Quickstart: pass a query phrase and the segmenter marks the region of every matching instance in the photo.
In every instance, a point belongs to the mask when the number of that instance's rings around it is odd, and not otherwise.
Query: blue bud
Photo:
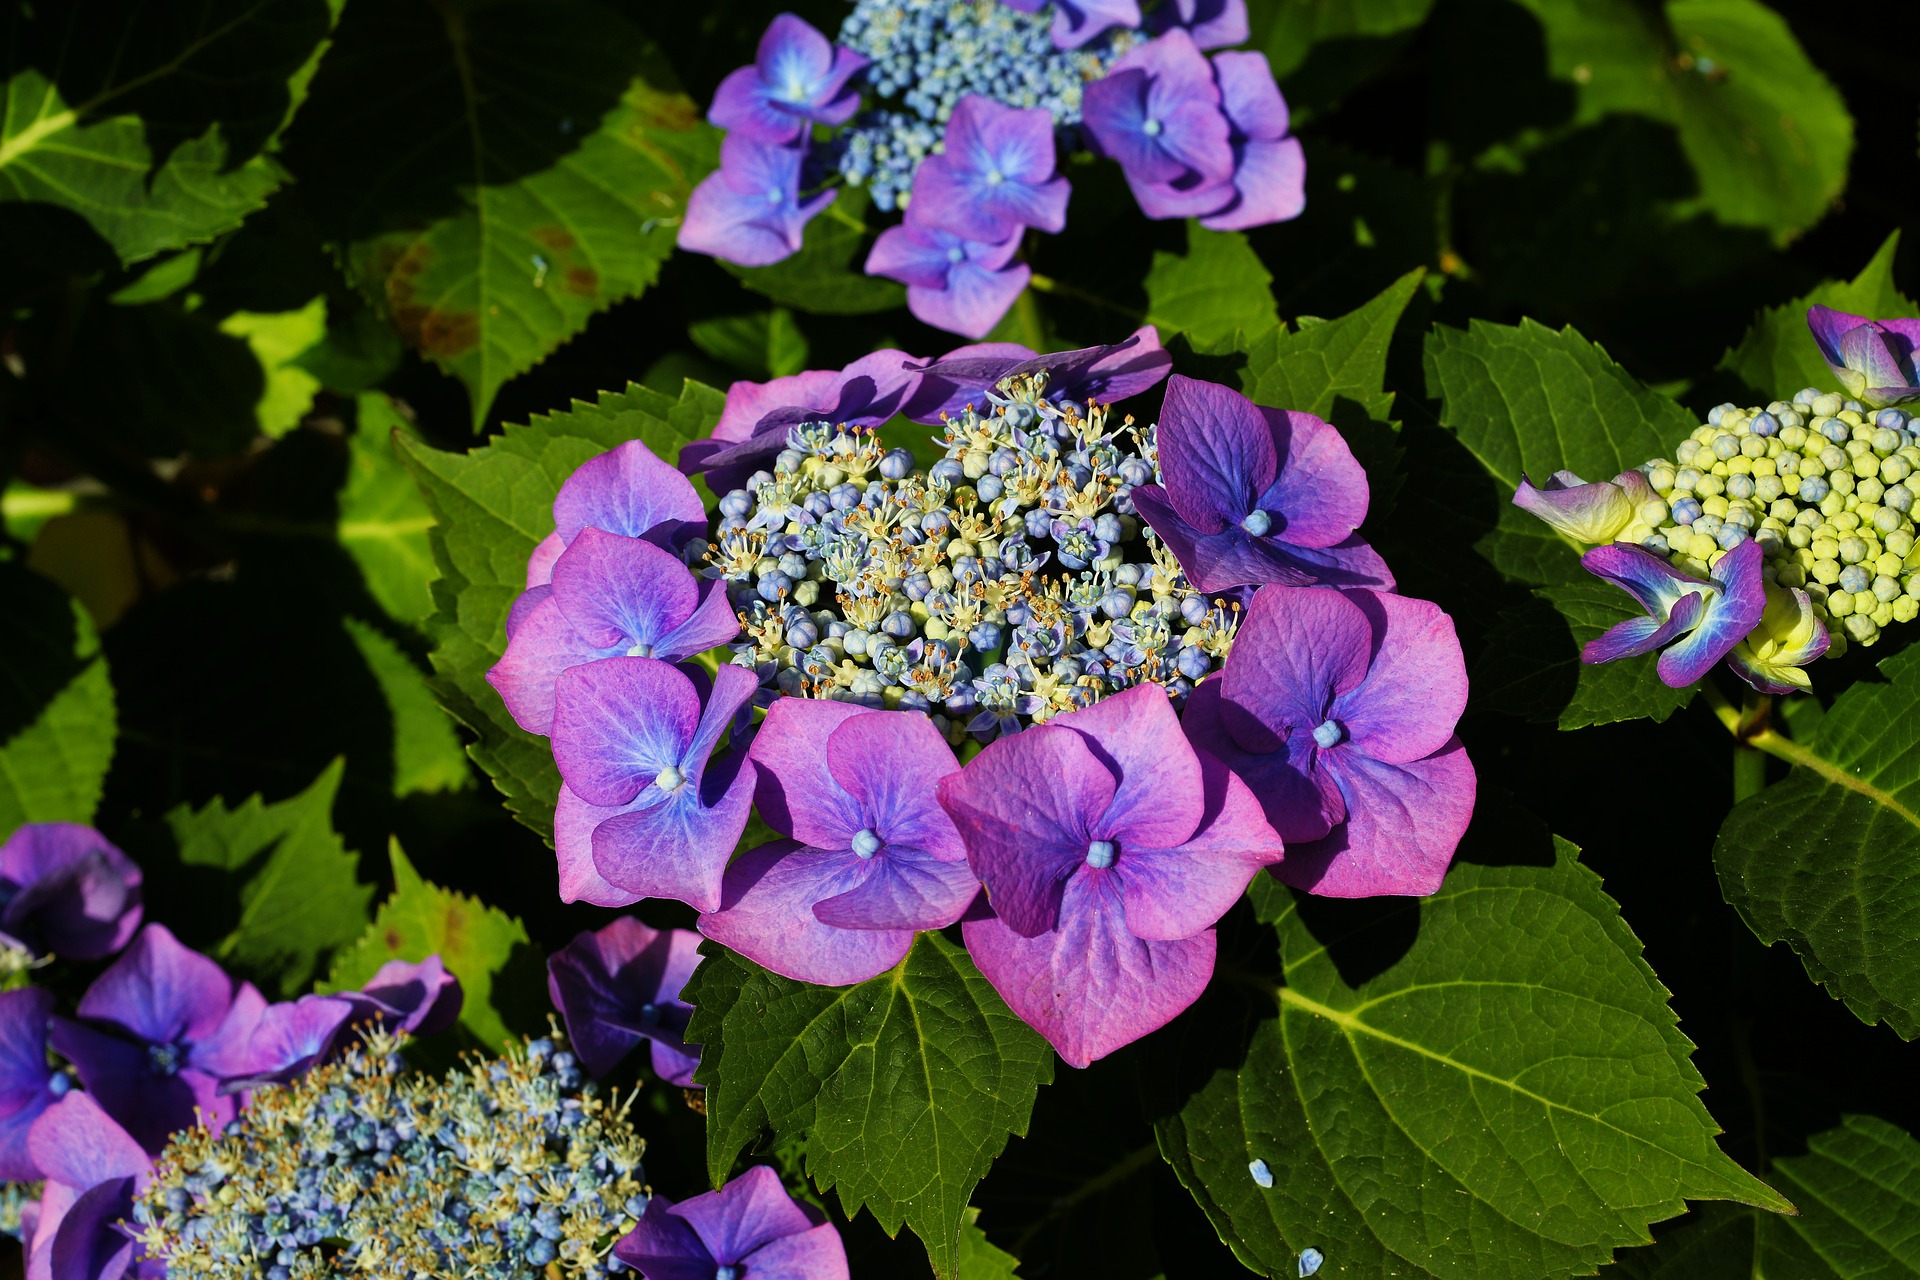
[[[1845,444],[1851,437],[1851,427],[1846,423],[1836,418],[1827,418],[1819,426],[1819,431],[1826,439],[1835,444]]]
[[[754,589],[760,598],[771,603],[777,601],[792,591],[793,583],[788,574],[778,571],[759,577]]]
[[[1303,1280],[1317,1274],[1324,1263],[1324,1254],[1317,1248],[1309,1247],[1301,1253],[1298,1263],[1298,1276]]]
[[[881,629],[889,636],[897,640],[904,640],[913,636],[918,629],[912,615],[902,610],[890,614],[881,622]]]
[[[1901,409],[1891,407],[1881,409],[1876,415],[1874,421],[1875,426],[1882,429],[1905,430],[1908,421],[1907,416]]]
[[[1054,520],[1044,509],[1036,508],[1026,512],[1024,519],[1026,533],[1028,537],[1038,538],[1051,536],[1051,528]]]
[[[1713,535],[1719,546],[1724,550],[1731,550],[1747,540],[1750,535],[1746,529],[1737,524],[1728,523],[1721,526]]]
[[[1764,437],[1768,437],[1776,435],[1780,429],[1780,421],[1770,412],[1762,412],[1751,419],[1748,425],[1751,434]]]
[[[1683,498],[1674,502],[1671,507],[1671,516],[1676,523],[1683,526],[1690,525],[1702,515],[1703,507],[1697,499]]]
[[[917,573],[905,579],[902,589],[909,598],[914,601],[923,601],[932,589],[931,579],[925,573]]]
[[[1830,482],[1824,477],[1808,477],[1801,480],[1798,498],[1802,504],[1817,503],[1826,497],[1830,491]]]
[[[1329,718],[1311,731],[1314,741],[1321,749],[1328,749],[1338,744],[1345,736],[1344,727],[1336,720]]]
[[[753,505],[752,496],[742,489],[736,489],[729,492],[719,500],[718,509],[721,515],[738,518],[747,516],[751,512]]]
[[[1112,620],[1126,617],[1133,607],[1134,597],[1131,592],[1116,586],[1101,597],[1099,608],[1104,615]]]
[[[1256,537],[1266,536],[1272,527],[1272,517],[1264,511],[1256,509],[1248,514],[1241,522],[1241,527],[1250,535]]]
[[[965,478],[963,466],[957,459],[944,458],[933,464],[928,473],[931,481],[949,486],[957,485],[964,482]]]
[[[862,859],[870,859],[883,847],[883,840],[870,828],[863,828],[852,837],[851,846],[854,853]]]
[[[787,643],[797,649],[805,650],[810,649],[819,642],[819,630],[812,618],[803,615],[790,624],[785,633]]]
[[[912,472],[914,459],[908,450],[901,448],[894,448],[881,458],[878,468],[881,476],[888,480],[901,480]]]
[[[1090,868],[1103,870],[1111,868],[1115,860],[1116,850],[1113,842],[1105,840],[1092,840],[1089,845],[1085,858],[1086,863]]]
[[[998,499],[1004,491],[1003,482],[995,475],[990,474],[981,476],[975,483],[976,493],[983,502],[992,502]]]
[[[1205,620],[1209,612],[1209,604],[1203,596],[1191,595],[1182,599],[1180,603],[1180,613],[1184,621],[1193,626],[1198,626]]]
[[[1205,650],[1195,644],[1181,647],[1175,658],[1175,665],[1180,674],[1188,679],[1196,682],[1206,676],[1211,669],[1212,660]]]
[[[968,642],[976,650],[984,653],[998,648],[1001,641],[1001,625],[990,622],[980,622],[968,632]]]
[[[1859,565],[1850,565],[1842,569],[1838,582],[1841,589],[1853,593],[1865,591],[1870,587],[1872,581],[1871,576],[1865,568]]]

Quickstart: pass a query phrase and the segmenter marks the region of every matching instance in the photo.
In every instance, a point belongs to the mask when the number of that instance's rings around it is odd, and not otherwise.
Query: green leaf
[[[73,0],[21,9],[10,22],[0,123],[0,201],[41,201],[67,208],[86,220],[127,264],[216,237],[259,208],[286,177],[272,154],[279,133],[302,99],[343,0],[217,0],[191,5],[132,5],[104,0]]]
[[[506,1013],[523,1022],[522,1010],[503,997],[521,994],[527,965],[539,968],[539,959],[532,957],[527,932],[519,920],[472,898],[425,881],[416,872],[395,840],[389,846],[395,887],[357,943],[336,956],[322,991],[360,989],[389,960],[419,961],[434,953],[461,982],[464,998],[459,1022],[490,1048],[500,1049],[515,1040]]]
[[[1495,709],[1571,728],[1608,723],[1640,715],[1660,723],[1691,701],[1692,689],[1673,689],[1658,680],[1651,662],[1621,661],[1590,666],[1580,662],[1580,649],[1627,615],[1620,590],[1589,575],[1587,579],[1534,590],[1534,603],[1504,611],[1471,675],[1474,700],[1481,709]]]
[[[256,794],[233,809],[217,798],[198,811],[183,805],[166,815],[184,865],[211,868],[240,877],[238,920],[216,953],[287,998],[307,990],[327,953],[353,942],[364,931],[374,890],[356,879],[357,858],[346,849],[333,827],[332,813],[345,762],[336,758],[307,789],[284,801],[268,805]]]
[[[834,202],[807,224],[801,250],[780,262],[761,267],[743,267],[723,261],[719,264],[750,288],[777,303],[817,314],[854,315],[888,310],[905,306],[905,287],[890,279],[865,275],[863,269],[869,238],[870,197],[864,187],[842,187]]]
[[[1695,201],[1729,226],[1763,228],[1782,244],[1821,219],[1843,188],[1853,144],[1853,123],[1838,90],[1806,56],[1784,19],[1757,0],[1669,0],[1663,13],[1630,0],[1521,0],[1545,28],[1550,75],[1572,85],[1577,104],[1574,125],[1589,124],[1610,113],[1641,116],[1672,125],[1699,182]]]
[[[259,361],[265,376],[265,387],[256,407],[260,433],[276,438],[295,428],[306,415],[322,383],[297,361],[301,355],[324,339],[326,331],[326,300],[318,296],[298,310],[276,313],[233,312],[220,321],[219,332],[243,339]]]
[[[796,373],[805,369],[810,345],[786,307],[769,310],[702,320],[689,325],[688,336],[700,350],[736,370],[741,376],[760,381]]]
[[[381,690],[392,721],[393,794],[398,798],[417,793],[437,793],[464,789],[470,780],[467,758],[453,723],[435,700],[426,673],[393,640],[360,619],[343,617],[343,626]]]
[[[386,394],[368,391],[357,398],[357,423],[349,442],[349,470],[338,499],[337,540],[358,565],[370,596],[396,621],[410,625],[421,624],[433,608],[430,585],[435,573],[429,533],[434,521],[425,500],[395,450],[394,433],[413,440],[413,428]]]
[[[866,1206],[890,1235],[906,1222],[923,1241],[940,1277],[957,1276],[969,1198],[1010,1135],[1025,1133],[1037,1089],[1051,1080],[1053,1053],[1043,1040],[1012,1013],[958,947],[937,933],[921,933],[899,966],[866,982],[846,988],[817,987],[773,975],[716,946],[706,945],[685,997],[696,1007],[687,1036],[704,1047],[697,1079],[707,1086],[708,1168],[714,1183],[723,1182],[738,1156],[770,1129],[778,1137],[807,1135],[806,1170],[823,1192],[836,1189],[849,1216]]]
[[[1437,326],[1426,340],[1428,394],[1442,401],[1441,418],[1492,480],[1500,503],[1494,526],[1475,548],[1510,581],[1552,589],[1540,598],[1564,607],[1570,638],[1557,643],[1522,612],[1509,611],[1490,637],[1489,646],[1512,659],[1505,669],[1488,672],[1503,682],[1539,682],[1543,669],[1577,658],[1580,644],[1638,611],[1625,592],[1591,589],[1596,581],[1578,565],[1579,548],[1509,501],[1523,474],[1539,482],[1562,468],[1591,480],[1606,479],[1667,453],[1698,426],[1686,408],[1644,386],[1570,327],[1556,332],[1525,319],[1517,328],[1474,321],[1466,331]],[[1659,683],[1651,657],[1599,667],[1580,665],[1565,706],[1546,705],[1539,711],[1565,729],[1640,717],[1663,720],[1689,698]],[[1518,626],[1525,634],[1501,634]]]
[[[957,1259],[957,1280],[1019,1280],[1017,1258],[992,1244],[977,1224],[979,1209],[969,1208],[961,1231]]]
[[[1785,778],[1737,805],[1722,825],[1713,851],[1723,893],[1763,942],[1787,941],[1812,977],[1868,1024],[1884,1021],[1905,1040],[1920,1037],[1920,952],[1912,943],[1920,924],[1920,648],[1911,647],[1879,664],[1887,683],[1861,681],[1841,692],[1808,739],[1781,746],[1794,767]]]
[[[1788,1212],[1791,1206],[1718,1150],[1691,1052],[1639,943],[1574,847],[1527,820],[1491,830],[1485,796],[1465,857],[1497,856],[1500,866],[1458,860],[1434,897],[1344,903],[1297,894],[1262,876],[1250,891],[1258,918],[1272,925],[1279,953],[1264,952],[1264,976],[1223,963],[1219,974],[1252,992],[1246,1023],[1228,1044],[1206,1044],[1195,1021],[1157,1046],[1170,1061],[1159,1076],[1176,1104],[1158,1124],[1162,1152],[1242,1262],[1270,1276],[1292,1275],[1300,1251],[1318,1247],[1340,1275],[1538,1280],[1591,1273],[1616,1247],[1648,1242],[1647,1224],[1685,1212],[1687,1199],[1729,1199]],[[1248,1172],[1257,1158],[1273,1175],[1265,1189]],[[1211,996],[1223,1024],[1230,994]]]
[[[1435,0],[1315,0],[1311,3],[1252,5],[1250,48],[1266,53],[1274,75],[1283,83],[1296,126],[1316,108],[1327,106],[1380,71],[1400,43],[1392,38],[1406,36],[1426,21]]]
[[[1920,1274],[1920,1142],[1896,1127],[1871,1116],[1845,1116],[1837,1127],[1810,1137],[1804,1154],[1774,1161],[1770,1176],[1798,1207],[1799,1216],[1780,1216],[1719,1206],[1666,1233],[1655,1248],[1622,1255],[1611,1273],[1629,1280],[1752,1280],[1777,1277],[1793,1280],[1895,1280]]]
[[[1890,235],[1859,275],[1850,281],[1827,281],[1790,303],[1763,311],[1738,347],[1729,350],[1718,367],[1738,378],[1756,403],[1790,397],[1804,387],[1832,388],[1836,383],[1831,370],[1819,352],[1806,322],[1809,309],[1816,304],[1871,318],[1920,318],[1920,305],[1899,292],[1892,277],[1900,237],[1897,230]]]
[[[395,3],[351,7],[288,149],[329,230],[345,240],[348,268],[364,290],[381,301],[408,344],[466,385],[476,429],[503,382],[533,367],[610,305],[639,295],[656,280],[692,188],[715,162],[718,133],[702,123],[654,44],[613,7],[576,0],[520,0],[487,5]]]
[[[510,426],[483,446],[463,455],[439,451],[406,436],[397,437],[400,452],[418,482],[435,521],[430,540],[439,577],[431,586],[436,610],[427,628],[434,643],[435,690],[445,708],[478,738],[468,751],[493,779],[516,818],[549,839],[560,781],[546,740],[519,729],[484,676],[504,651],[506,613],[525,585],[527,561],[535,545],[553,530],[552,501],[563,481],[585,460],[628,440],[639,439],[670,463],[686,442],[705,435],[717,421],[724,396],[689,379],[677,400],[632,383],[623,393],[602,392],[596,405],[578,401],[566,412],[534,418],[525,426]]]
[[[0,628],[0,829],[9,833],[26,822],[92,822],[113,752],[117,728],[115,699],[105,659],[87,611],[47,580],[18,565],[0,562],[0,599],[7,601],[7,624]]]
[[[1231,348],[1236,332],[1255,334],[1273,328],[1280,322],[1270,286],[1273,279],[1243,233],[1210,231],[1190,219],[1187,224],[1187,252],[1183,257],[1156,251],[1144,284],[1148,299],[1148,320],[1170,332],[1185,332],[1197,351],[1215,352]]]

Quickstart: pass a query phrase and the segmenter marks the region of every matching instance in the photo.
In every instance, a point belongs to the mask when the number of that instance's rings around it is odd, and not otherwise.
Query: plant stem
[[[1099,307],[1126,317],[1137,323],[1144,321],[1145,317],[1143,313],[1068,283],[1035,272],[1031,275],[1029,283],[1033,289]]]
[[[1895,796],[1775,731],[1770,724],[1770,699],[1762,696],[1744,712],[1735,708],[1722,692],[1709,681],[1700,686],[1702,695],[1721,722],[1742,746],[1773,756],[1795,766],[1807,769],[1827,782],[1859,793],[1916,827],[1920,827],[1920,816],[1899,801]]]

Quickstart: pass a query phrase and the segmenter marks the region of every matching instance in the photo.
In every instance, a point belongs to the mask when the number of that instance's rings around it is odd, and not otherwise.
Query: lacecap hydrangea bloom
[[[93,828],[73,823],[42,823],[19,826],[0,847],[0,978],[31,966],[38,959],[50,955],[73,960],[99,959],[119,951],[131,939],[142,918],[142,875],[137,865]]]
[[[1250,34],[1244,0],[1168,0],[1144,14],[1136,0],[857,0],[833,41],[791,13],[777,16],[763,37],[754,63],[726,77],[707,118],[727,131],[721,166],[694,191],[678,237],[681,247],[752,267],[777,261],[800,249],[805,224],[836,198],[835,183],[865,187],[880,211],[902,210],[903,221],[882,231],[865,262],[866,272],[903,282],[912,313],[929,324],[975,338],[988,333],[1030,281],[1030,269],[1016,258],[1026,232],[1064,229],[1069,182],[1058,172],[1063,152],[1082,148],[1120,163],[1142,212],[1153,218],[1197,217],[1213,229],[1239,229],[1297,217],[1304,205],[1304,158],[1265,55],[1253,52],[1207,52],[1242,42]]]
[[[1582,660],[1597,663],[1661,650],[1659,677],[1676,688],[1693,684],[1723,658],[1739,678],[1767,693],[1810,689],[1809,665],[1854,643],[1872,645],[1886,627],[1920,617],[1920,554],[1915,547],[1913,474],[1920,465],[1920,423],[1890,402],[1903,398],[1893,376],[1911,374],[1911,345],[1894,322],[1869,322],[1816,307],[1809,319],[1818,342],[1848,387],[1872,402],[1810,387],[1763,407],[1722,404],[1668,457],[1652,459],[1615,479],[1589,482],[1563,471],[1538,488],[1524,478],[1513,501],[1577,543],[1593,545],[1582,559],[1588,570],[1626,590],[1647,611],[1587,646]]]
[[[718,448],[688,446],[680,458],[719,494],[703,535],[674,540],[672,572],[591,579],[622,608],[691,572],[731,603],[738,634],[696,661],[557,649],[552,745],[564,781],[554,827],[563,895],[614,905],[658,895],[693,905],[704,936],[785,977],[830,986],[865,981],[900,963],[917,933],[957,923],[987,980],[1074,1065],[1083,1066],[1166,1023],[1196,999],[1212,974],[1214,924],[1263,866],[1308,891],[1351,896],[1434,891],[1472,812],[1475,778],[1453,729],[1465,705],[1466,675],[1451,624],[1435,606],[1396,595],[1387,565],[1358,535],[1368,507],[1367,479],[1336,430],[1311,414],[1264,408],[1225,387],[1174,377],[1156,421],[1142,422],[1115,404],[1159,385],[1171,363],[1150,328],[1118,344],[1043,355],[1004,343],[967,346],[929,363],[883,351],[841,371],[730,389]],[[581,938],[553,964],[554,992],[578,1038],[611,1063],[642,1037],[675,1052],[673,999],[688,963],[641,925]],[[619,499],[622,481],[656,494],[669,486],[632,441],[621,466],[593,471],[599,506],[627,521],[615,538],[650,537],[627,513],[658,498]],[[883,442],[874,427],[811,414],[880,404],[930,428],[933,462]],[[736,850],[752,807],[779,839]],[[569,548],[603,542],[589,527],[568,532]],[[516,605],[512,645],[530,626]]]

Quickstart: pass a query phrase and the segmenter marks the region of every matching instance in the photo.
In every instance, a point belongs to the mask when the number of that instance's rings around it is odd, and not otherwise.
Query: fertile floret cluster
[[[849,183],[867,186],[880,209],[903,207],[919,163],[934,151],[948,119],[963,96],[975,94],[1018,108],[1042,107],[1062,129],[1079,123],[1083,88],[1143,37],[1135,31],[1119,27],[1077,48],[1058,48],[1050,33],[1053,20],[1049,11],[1022,12],[996,0],[859,0],[840,27],[837,43],[868,58],[867,85],[877,99],[839,139],[838,168]]]
[[[1137,486],[1159,482],[1152,428],[1112,419],[1105,404],[1058,404],[1046,398],[1046,374],[1021,375],[944,422],[943,457],[922,475],[905,449],[885,450],[873,431],[814,422],[793,427],[771,473],[761,471],[721,499],[706,574],[725,579],[746,631],[734,659],[781,693],[940,713],[950,741],[970,733],[986,741],[1025,722],[1038,723],[1139,683],[1159,683],[1176,701],[1227,657],[1241,612],[1238,600],[1207,600],[1188,583],[1173,555],[1136,514],[1130,495]]]
[[[1897,408],[1868,411],[1860,403],[1810,388],[1764,409],[1723,404],[1667,459],[1656,459],[1641,468],[1656,495],[1639,508],[1638,540],[1686,572],[1705,577],[1709,563],[1750,538],[1765,550],[1764,576],[1780,587],[1805,589],[1822,624],[1862,645],[1872,645],[1884,627],[1920,616],[1920,561],[1916,561],[1911,478],[1920,465],[1920,435],[1911,416]]]
[[[140,1243],[176,1278],[287,1280],[345,1274],[439,1277],[605,1276],[624,1269],[610,1249],[645,1211],[648,1195],[641,1164],[644,1147],[620,1107],[598,1097],[573,1058],[557,1039],[537,1039],[494,1060],[475,1060],[438,1078],[403,1074],[398,1049],[404,1038],[375,1031],[341,1058],[286,1086],[259,1089],[247,1110],[218,1134],[202,1126],[177,1134],[156,1161],[155,1173],[132,1213]]]
[[[23,1239],[22,1222],[22,1211],[26,1205],[38,1197],[40,1187],[34,1183],[0,1182],[0,1236],[18,1240]]]

